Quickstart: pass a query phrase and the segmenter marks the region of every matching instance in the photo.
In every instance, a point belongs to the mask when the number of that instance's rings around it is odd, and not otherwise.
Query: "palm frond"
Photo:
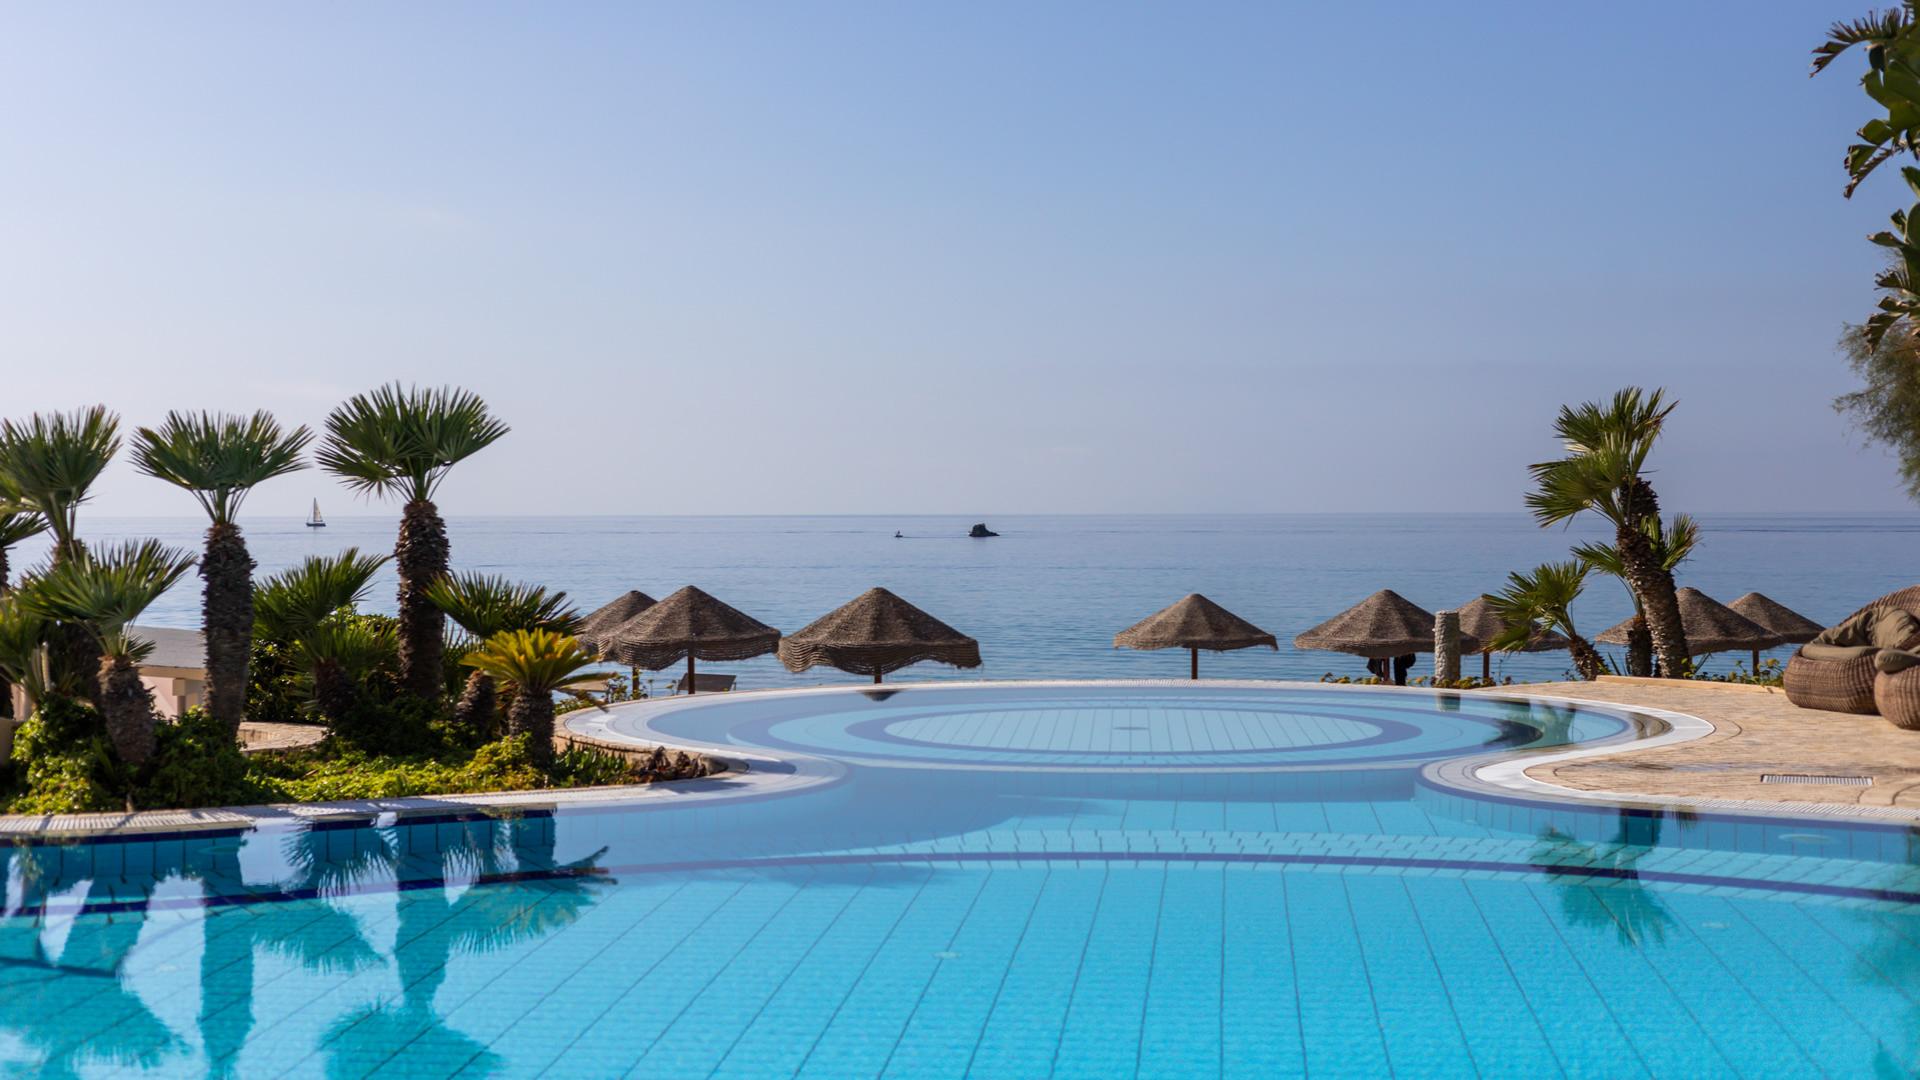
[[[35,414],[26,421],[0,421],[0,480],[12,508],[30,508],[43,516],[62,550],[75,551],[77,510],[87,501],[91,487],[120,448],[118,417],[101,405],[69,413]]]
[[[310,672],[320,663],[331,663],[354,678],[383,666],[391,666],[397,653],[397,637],[392,623],[361,618],[331,617],[308,629],[298,639],[293,650],[296,663],[304,670]]]
[[[374,576],[391,556],[364,555],[351,546],[335,556],[310,556],[294,566],[263,579],[256,584],[254,602],[257,633],[268,640],[290,643],[335,613],[364,601]]]
[[[287,432],[269,412],[257,411],[249,416],[222,414],[169,412],[159,428],[138,428],[132,450],[135,465],[142,472],[190,491],[216,524],[233,522],[247,493],[258,484],[306,467],[301,455],[314,436],[304,425]]]
[[[321,465],[361,493],[404,497],[408,501],[429,500],[451,467],[506,435],[510,428],[491,414],[485,402],[472,392],[450,387],[423,389],[394,383],[351,398],[333,411],[326,423],[326,434],[316,454]]]
[[[512,582],[502,577],[468,573],[452,575],[437,580],[428,589],[427,598],[468,634],[483,640],[507,630],[547,629],[571,635],[579,621],[576,612],[567,604],[565,592],[548,593],[544,588]]]
[[[86,553],[83,557],[55,562],[29,576],[19,592],[27,604],[45,618],[85,625],[109,655],[139,659],[141,644],[125,635],[125,628],[180,579],[196,562],[192,553],[151,540],[122,542]]]
[[[1570,637],[1578,635],[1569,610],[1583,590],[1588,567],[1583,561],[1547,562],[1529,571],[1510,572],[1507,584],[1500,592],[1485,594],[1490,607],[1505,625],[1505,629],[1488,645],[1499,651],[1516,651],[1528,645],[1539,626],[1554,630]]]
[[[462,660],[465,665],[533,694],[551,693],[592,678],[583,670],[596,663],[597,657],[571,636],[544,629],[504,631],[489,638],[482,646]]]

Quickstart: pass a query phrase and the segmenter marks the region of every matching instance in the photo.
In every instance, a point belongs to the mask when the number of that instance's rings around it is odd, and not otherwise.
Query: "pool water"
[[[753,694],[617,711],[600,719],[611,731],[827,764],[780,794],[600,808],[4,848],[5,914],[0,917],[0,1061],[9,1076],[521,1076],[1908,1076],[1920,1069],[1920,885],[1905,828],[1526,804],[1445,790],[1429,767],[1459,757],[1632,736],[1647,725],[1619,712],[1440,693],[1201,685],[925,687]]]

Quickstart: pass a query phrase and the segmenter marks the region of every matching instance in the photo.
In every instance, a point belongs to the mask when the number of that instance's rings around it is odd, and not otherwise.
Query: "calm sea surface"
[[[1112,634],[1192,590],[1202,592],[1280,637],[1282,649],[1204,655],[1203,675],[1315,679],[1326,673],[1364,675],[1359,659],[1291,648],[1291,637],[1380,588],[1391,588],[1428,609],[1457,606],[1500,584],[1509,570],[1564,556],[1570,542],[1599,529],[1539,530],[1523,515],[1235,515],[1231,516],[1028,516],[991,519],[998,539],[966,539],[970,519],[955,517],[710,517],[452,518],[449,523],[455,568],[504,575],[565,590],[585,613],[630,588],[658,597],[691,583],[789,633],[869,587],[882,584],[981,641],[986,667],[972,674],[925,664],[899,678],[1177,677],[1186,674],[1185,653],[1113,650]],[[1725,602],[1754,588],[1826,624],[1874,597],[1919,580],[1920,514],[1855,516],[1728,515],[1704,517],[1704,543],[1679,578]],[[333,517],[326,529],[306,529],[298,518],[257,518],[243,523],[261,573],[349,546],[386,553],[393,544],[396,515]],[[194,518],[115,518],[85,514],[81,530],[92,541],[149,535],[197,549],[203,525]],[[1616,581],[1595,577],[1575,613],[1580,630],[1591,637],[1630,614],[1629,600]],[[852,677],[820,669],[795,677],[768,657],[710,669],[738,673],[743,688],[845,681]],[[197,625],[199,581],[191,575],[141,620],[154,625]],[[1520,679],[1556,678],[1570,666],[1564,653],[1496,659],[1496,672]],[[394,586],[390,571],[376,588],[370,609],[392,611]],[[15,566],[31,565],[43,550],[29,542]],[[1719,657],[1708,666],[1723,670],[1735,657]]]

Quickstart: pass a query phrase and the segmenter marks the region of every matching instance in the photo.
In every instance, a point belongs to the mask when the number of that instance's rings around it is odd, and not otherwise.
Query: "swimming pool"
[[[1523,802],[1446,788],[1436,767],[1464,757],[1646,735],[1661,725],[1623,710],[1451,694],[1205,682],[1194,684],[908,686],[685,699],[582,717],[605,737],[662,738],[753,758],[794,781],[768,796],[657,798],[651,806],[373,819],[311,827],[0,848],[7,883],[0,925],[0,1062],[21,1075],[766,1076],[1908,1075],[1920,1068],[1920,883],[1907,828]]]

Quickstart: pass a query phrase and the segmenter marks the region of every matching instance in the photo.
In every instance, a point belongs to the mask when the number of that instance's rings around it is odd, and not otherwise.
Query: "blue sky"
[[[1840,151],[1866,112],[1854,64],[1810,82],[1806,55],[1828,22],[1866,4],[1606,3],[1112,4],[8,5],[0,17],[0,413],[104,401],[140,424],[172,408],[266,409],[316,426],[339,397],[394,378],[475,388],[515,427],[508,441],[459,467],[442,492],[447,513],[1515,510],[1556,406],[1634,382],[1667,386],[1682,402],[1657,466],[1671,509],[1903,509],[1892,463],[1849,432],[1829,402],[1852,385],[1832,341],[1870,306],[1874,250],[1861,239],[1903,200],[1891,174],[1843,201]],[[190,500],[121,466],[102,484],[97,513],[193,513]],[[312,473],[261,490],[254,512],[296,512],[311,497],[353,511],[331,479]]]

